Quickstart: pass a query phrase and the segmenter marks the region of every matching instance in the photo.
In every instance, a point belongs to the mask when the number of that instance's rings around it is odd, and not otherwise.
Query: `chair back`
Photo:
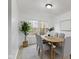
[[[36,34],[37,44],[40,49],[43,49],[43,42],[41,36],[38,34]]]
[[[40,32],[40,35],[44,35],[45,33],[44,32]]]
[[[69,58],[69,56],[71,53],[71,37],[66,37],[64,40],[64,41],[61,45],[60,47],[56,47],[56,53],[60,55],[60,59],[62,56],[65,57]]]
[[[64,56],[69,56],[71,53],[71,37],[67,37],[65,38],[64,47]]]
[[[59,33],[58,36],[60,38],[64,38],[65,36],[65,34],[63,33]]]
[[[58,33],[54,33],[53,35],[54,37],[58,37]]]

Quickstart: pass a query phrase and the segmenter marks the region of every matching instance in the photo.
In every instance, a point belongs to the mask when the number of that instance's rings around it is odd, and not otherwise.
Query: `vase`
[[[24,41],[23,42],[23,48],[28,47],[28,41],[26,40]]]

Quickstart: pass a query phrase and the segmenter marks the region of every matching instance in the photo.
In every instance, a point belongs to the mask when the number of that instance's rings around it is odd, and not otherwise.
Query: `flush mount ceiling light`
[[[46,4],[45,7],[49,9],[50,9],[54,6],[51,4]]]

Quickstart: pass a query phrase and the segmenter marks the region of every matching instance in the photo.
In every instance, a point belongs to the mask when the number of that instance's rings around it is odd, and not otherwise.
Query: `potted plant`
[[[23,42],[23,47],[27,47],[28,45],[28,41],[26,40],[26,36],[27,36],[31,28],[30,23],[23,21],[21,21],[21,26],[19,28],[20,31],[24,34],[25,38]]]

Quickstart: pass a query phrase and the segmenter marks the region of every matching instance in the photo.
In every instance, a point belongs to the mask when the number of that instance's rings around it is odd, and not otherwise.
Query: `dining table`
[[[50,57],[50,59],[55,59],[55,51],[54,53],[55,47],[52,47],[55,45],[52,43],[60,43],[64,42],[64,38],[60,38],[55,36],[51,36],[41,35],[42,39],[43,39],[50,43],[51,45],[51,49],[50,54],[51,52]]]

